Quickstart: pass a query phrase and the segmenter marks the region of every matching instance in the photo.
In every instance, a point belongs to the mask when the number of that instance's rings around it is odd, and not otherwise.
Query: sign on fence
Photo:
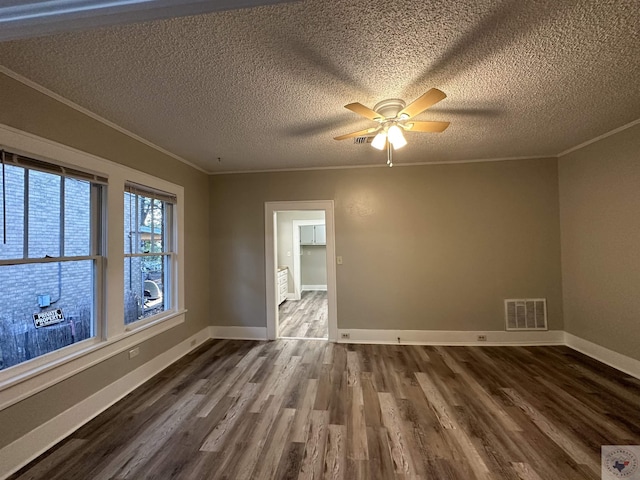
[[[65,319],[63,313],[61,309],[57,309],[34,314],[33,313],[33,317],[34,323],[36,328],[40,328],[46,326],[53,325],[64,321]]]

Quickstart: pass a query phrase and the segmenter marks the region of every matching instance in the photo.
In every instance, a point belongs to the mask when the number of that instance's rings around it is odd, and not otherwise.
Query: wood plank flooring
[[[279,329],[281,337],[298,338],[323,338],[328,339],[328,316],[327,291],[303,291],[300,300],[288,300],[279,306]]]
[[[10,478],[14,479],[324,479],[595,480],[600,478],[600,447],[604,444],[640,444],[640,381],[564,347],[449,347],[386,345],[346,345],[315,341],[282,339],[274,342],[212,341],[178,361]]]

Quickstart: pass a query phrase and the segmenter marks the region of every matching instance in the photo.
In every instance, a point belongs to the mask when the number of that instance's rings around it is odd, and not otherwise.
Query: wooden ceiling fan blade
[[[342,140],[346,139],[351,138],[368,135],[375,132],[380,129],[378,128],[380,127],[374,127],[367,129],[347,134],[336,137],[333,138],[336,140]]]
[[[436,88],[432,88],[398,113],[398,118],[402,118],[403,115],[407,115],[407,118],[411,118],[427,109],[433,105],[446,98],[446,94]]]
[[[382,115],[367,107],[357,102],[345,105],[345,107],[353,112],[371,120],[375,120],[378,119],[383,118]]]
[[[412,132],[429,132],[438,133],[442,132],[449,126],[450,122],[432,121],[413,121],[411,122],[407,122],[405,125],[406,130]]]

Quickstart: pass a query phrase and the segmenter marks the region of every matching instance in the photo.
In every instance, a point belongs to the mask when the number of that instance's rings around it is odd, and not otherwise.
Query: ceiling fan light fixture
[[[385,148],[386,144],[387,136],[386,132],[382,131],[377,134],[374,138],[371,144],[371,146],[379,150],[383,150]]]
[[[403,134],[401,129],[396,125],[392,125],[388,130],[388,137],[390,142],[396,150],[401,148],[405,146],[407,142]]]

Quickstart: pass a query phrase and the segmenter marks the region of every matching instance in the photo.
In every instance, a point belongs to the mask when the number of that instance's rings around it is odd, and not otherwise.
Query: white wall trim
[[[302,285],[301,290],[304,291],[327,291],[327,285]]]
[[[386,344],[433,345],[464,345],[469,346],[522,345],[564,345],[564,331],[559,330],[545,331],[510,332],[504,331],[452,331],[430,330],[380,330],[358,329],[339,329],[339,343]],[[487,341],[481,341],[477,340],[478,335],[486,335]],[[342,338],[344,334],[349,334],[349,339]]]
[[[267,340],[267,328],[265,327],[226,326],[209,326],[209,338],[220,339],[254,340]]]
[[[158,373],[209,339],[207,327],[199,332],[186,339],[143,365],[80,402],[0,450],[0,478],[4,479],[24,466],[91,420]]]
[[[567,346],[577,351],[593,358],[601,362],[636,378],[640,379],[640,361],[624,355],[569,333],[565,331],[565,342]]]

